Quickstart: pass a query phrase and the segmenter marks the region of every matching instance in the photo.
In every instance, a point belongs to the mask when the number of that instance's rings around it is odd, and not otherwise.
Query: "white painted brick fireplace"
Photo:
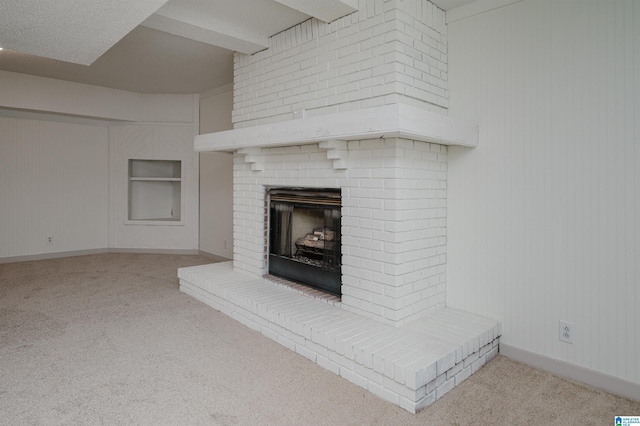
[[[446,308],[447,214],[447,145],[477,146],[478,128],[446,117],[447,99],[446,27],[443,12],[426,0],[359,0],[359,11],[328,24],[312,19],[271,38],[271,48],[252,56],[236,55],[234,91],[234,130],[196,137],[195,146],[198,151],[217,150],[234,152],[234,262],[180,269],[181,289],[363,388],[412,412],[427,406],[471,374],[497,353],[501,325],[498,321]],[[342,196],[342,295],[338,303],[314,299],[277,284],[268,277],[268,212],[265,195],[269,187],[340,188]]]
[[[341,142],[345,153],[337,169],[328,143],[260,149],[261,172],[253,171],[242,155],[235,158],[234,183],[235,188],[234,267],[261,277],[267,273],[265,206],[265,192],[267,188],[297,186],[313,188],[340,188],[342,192],[342,308],[392,325],[400,325],[423,316],[431,310],[444,307],[446,279],[446,146],[397,138]]]

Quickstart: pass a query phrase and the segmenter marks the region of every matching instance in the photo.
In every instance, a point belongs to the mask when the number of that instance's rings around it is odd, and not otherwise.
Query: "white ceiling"
[[[0,5],[0,52],[0,70],[9,71],[145,93],[199,93],[229,84],[233,79],[233,52],[254,53],[267,47],[269,37],[312,17],[329,22],[356,11],[358,0],[218,0],[1,0]],[[435,4],[444,9],[460,6],[474,0],[434,0]]]

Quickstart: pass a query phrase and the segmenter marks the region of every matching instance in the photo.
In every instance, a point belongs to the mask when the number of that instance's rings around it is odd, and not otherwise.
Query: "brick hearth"
[[[431,404],[468,377],[497,354],[501,325],[499,321],[448,308],[442,309],[397,328],[344,310],[339,307],[275,284],[268,280],[235,270],[230,262],[179,269],[181,290],[351,382],[413,413]]]

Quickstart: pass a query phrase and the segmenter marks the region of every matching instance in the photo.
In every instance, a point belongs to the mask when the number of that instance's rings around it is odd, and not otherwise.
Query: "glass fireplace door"
[[[341,211],[339,195],[332,191],[327,199],[323,198],[327,192],[314,191],[286,190],[280,189],[270,191],[269,268],[269,273],[284,278],[314,287],[340,296],[341,278]]]

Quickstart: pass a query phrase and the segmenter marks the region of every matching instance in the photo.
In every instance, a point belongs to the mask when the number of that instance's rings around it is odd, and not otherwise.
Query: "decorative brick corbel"
[[[245,163],[251,164],[251,171],[262,171],[263,169],[262,157],[261,148],[242,148],[237,151],[237,155],[243,155]]]
[[[347,160],[348,156],[347,141],[341,140],[328,140],[319,142],[319,148],[326,150],[327,155],[327,159],[333,160],[333,168],[336,170],[342,170],[347,169]]]

